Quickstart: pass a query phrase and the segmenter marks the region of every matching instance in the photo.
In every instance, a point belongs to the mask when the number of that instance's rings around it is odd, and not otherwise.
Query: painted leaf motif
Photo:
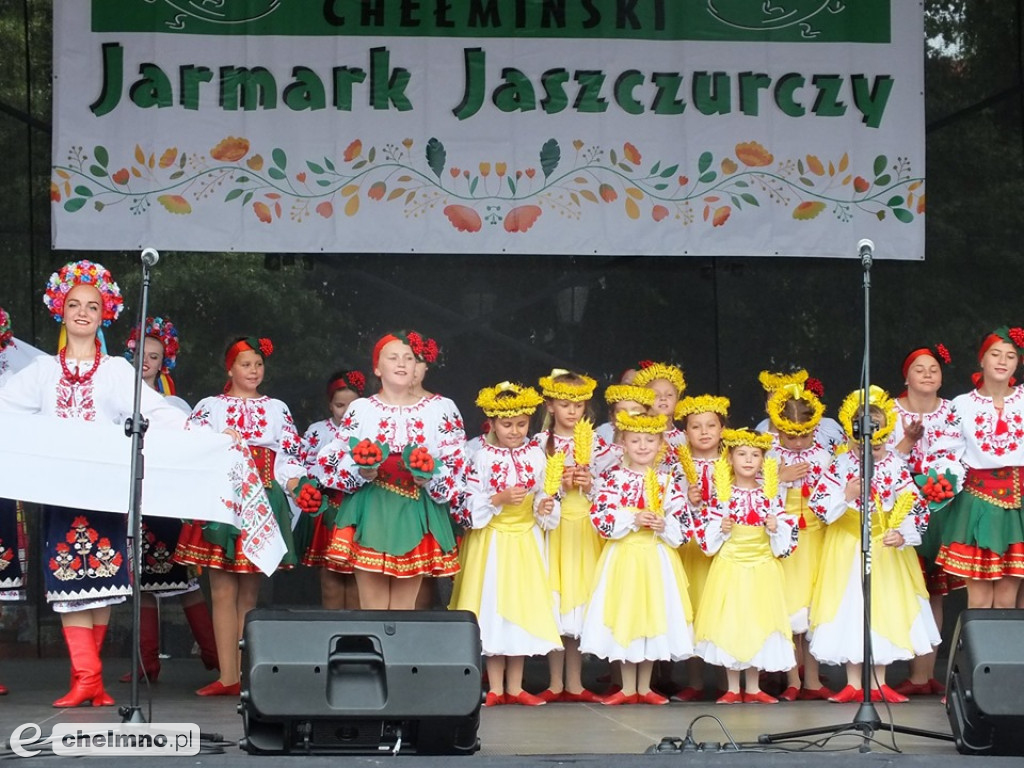
[[[807,201],[799,204],[793,211],[792,218],[799,220],[809,220],[814,218],[822,212],[826,206],[825,202],[815,201]]]
[[[626,142],[623,148],[623,154],[627,161],[636,165],[640,165],[642,158],[641,154],[639,151],[632,143]]]
[[[752,141],[736,144],[735,151],[737,159],[745,165],[749,167],[761,167],[769,165],[774,161],[773,155],[769,152],[758,142]]]
[[[541,168],[545,178],[549,177],[557,167],[560,161],[560,147],[557,141],[553,137],[543,144],[540,154],[540,160]],[[527,169],[527,174],[531,179],[530,169]]]
[[[260,221],[264,223],[271,223],[272,219],[272,214],[267,204],[261,201],[253,202],[253,210]]]
[[[346,216],[353,216],[358,212],[360,204],[360,199],[359,195],[354,195],[349,198],[345,205],[344,210]]]
[[[159,162],[159,167],[162,169],[168,168],[174,164],[177,158],[177,148],[170,148],[165,150],[161,156]]]
[[[426,150],[425,149],[427,164],[439,179],[444,170],[446,163],[446,151],[442,142],[433,136],[427,143]]]
[[[818,157],[813,155],[807,155],[806,160],[808,169],[814,174],[818,176],[824,175],[825,171],[822,163]]]
[[[635,200],[628,196],[625,201],[625,210],[628,217],[635,220],[640,217],[640,210]]]
[[[505,230],[510,233],[525,232],[529,230],[541,215],[542,210],[539,206],[533,205],[524,205],[512,209],[505,218],[504,223]]]
[[[712,221],[713,227],[718,227],[725,224],[731,214],[731,207],[726,205],[727,206],[722,206],[716,209]]]
[[[236,162],[241,159],[248,153],[250,146],[248,139],[240,137],[231,137],[229,136],[221,141],[210,151],[211,157],[219,161],[226,162]],[[140,153],[136,152],[136,158],[139,163],[145,163],[144,156],[140,157]]]
[[[454,227],[461,232],[477,232],[481,230],[482,226],[482,220],[479,214],[474,209],[467,206],[453,204],[444,208],[444,213]]]
[[[191,206],[185,198],[179,195],[161,195],[157,197],[157,201],[170,213],[180,215],[188,214],[192,212]]]

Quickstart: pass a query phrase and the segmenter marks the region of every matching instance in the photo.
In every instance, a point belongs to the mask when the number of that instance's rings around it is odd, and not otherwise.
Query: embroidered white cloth
[[[241,552],[266,574],[273,573],[285,552],[285,545],[248,449],[219,433],[154,428],[145,433],[142,511],[147,516],[185,518],[232,524],[241,531]],[[120,425],[38,415],[0,412],[0,434],[7,437],[0,442],[0,496],[38,503],[126,514],[130,498],[131,442]]]

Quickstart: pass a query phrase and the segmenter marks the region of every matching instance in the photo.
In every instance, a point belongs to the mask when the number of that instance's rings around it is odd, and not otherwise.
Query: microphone
[[[859,256],[862,260],[866,260],[870,261],[872,259],[875,246],[874,242],[871,240],[866,238],[860,240],[857,244]]]
[[[150,267],[155,265],[158,263],[160,256],[157,250],[153,248],[147,247],[141,251],[141,260],[143,264]],[[869,241],[861,241],[864,242],[871,242]]]

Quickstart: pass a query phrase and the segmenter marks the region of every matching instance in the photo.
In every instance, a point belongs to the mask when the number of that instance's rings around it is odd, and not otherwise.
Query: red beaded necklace
[[[65,347],[60,350],[58,355],[64,379],[73,385],[84,383],[91,379],[98,369],[101,357],[101,345],[99,339],[94,339],[95,345],[95,355],[92,367],[86,373],[82,374],[77,372],[72,373],[67,364],[66,360],[67,348]]]

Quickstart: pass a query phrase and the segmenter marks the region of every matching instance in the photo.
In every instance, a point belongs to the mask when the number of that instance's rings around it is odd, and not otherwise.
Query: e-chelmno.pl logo
[[[200,754],[200,731],[198,725],[189,723],[60,723],[55,725],[49,738],[42,737],[42,729],[36,723],[26,723],[17,727],[11,735],[9,745],[14,754],[24,758],[34,756],[48,748],[56,755],[75,756],[93,755],[110,756],[131,756],[144,757],[164,755],[190,756]]]

